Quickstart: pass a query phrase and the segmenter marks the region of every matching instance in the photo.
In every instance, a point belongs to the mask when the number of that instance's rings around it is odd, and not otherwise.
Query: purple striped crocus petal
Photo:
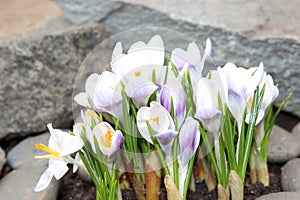
[[[187,117],[182,127],[179,132],[179,140],[178,138],[179,146],[179,158],[182,163],[182,167],[183,166],[187,165],[192,156],[196,151],[199,145],[200,139],[200,133],[198,128],[198,124],[199,125],[197,121],[191,117]]]
[[[159,93],[159,100],[162,106],[166,108],[166,109],[170,114],[171,110],[171,97],[172,99],[174,108],[175,114],[175,115],[178,119],[180,123],[184,117],[185,114],[186,98],[184,90],[178,79],[170,79],[166,85],[162,86]]]
[[[129,82],[126,86],[126,92],[129,97],[133,99],[133,101],[137,108],[147,105],[149,98],[158,88],[157,84],[156,86],[152,81],[143,80],[143,81],[139,79],[139,80]]]
[[[115,155],[120,148],[122,141],[123,137],[121,132],[119,130],[115,131],[108,122],[102,122],[101,123],[95,126],[93,130],[93,136],[94,134],[98,142],[100,150],[102,151],[102,153],[110,158]]]
[[[156,137],[162,149],[165,153],[166,155],[171,156],[172,156],[172,148],[174,139],[177,134],[178,133],[174,130],[167,130],[167,131],[157,134]]]

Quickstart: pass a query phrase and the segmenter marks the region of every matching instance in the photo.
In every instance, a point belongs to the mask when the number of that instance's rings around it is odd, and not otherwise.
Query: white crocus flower
[[[76,95],[75,96],[74,98],[75,102],[84,107],[89,108],[94,108],[94,104],[93,101],[94,95],[98,80],[100,77],[100,75],[96,73],[92,74],[87,78],[85,85],[85,92],[82,92]]]
[[[206,42],[206,46],[203,54],[201,59],[201,57],[200,50],[198,46],[195,42],[190,43],[188,46],[186,51],[182,49],[178,48],[177,48],[172,51],[172,56],[171,54],[172,61],[177,68],[181,75],[188,71],[190,72],[191,77],[193,85],[197,84],[201,77],[205,61],[210,55],[211,57],[212,49],[212,44],[210,38],[207,38]]]
[[[137,113],[137,126],[140,133],[149,143],[153,144],[152,138],[147,125],[147,121],[149,123],[158,142],[159,142],[162,149],[166,154],[170,156],[171,154],[171,150],[174,138],[177,134],[178,133],[175,129],[175,125],[169,113],[162,105],[154,101],[150,103],[150,107],[146,107],[146,106],[140,108]]]
[[[195,97],[194,96],[196,107],[196,111],[195,118],[199,119],[206,130],[207,130],[211,133],[217,134],[219,132],[221,125],[221,111],[218,104],[218,100],[219,94],[223,104],[225,104],[228,98],[227,93],[227,82],[225,78],[218,71],[214,70],[209,73],[207,77],[200,79],[196,88]]]
[[[97,153],[95,145],[94,138],[95,137],[98,143],[100,149],[103,154],[109,158],[111,158],[117,153],[121,146],[123,138],[122,132],[119,130],[114,130],[109,123],[105,122],[102,122],[98,124],[91,130],[92,129],[86,129],[86,136],[91,145],[94,152]]]
[[[264,70],[262,63],[260,63],[259,67],[254,67],[247,69],[240,67],[238,67],[231,63],[227,63],[223,68],[218,67],[218,71],[222,74],[224,74],[227,79],[228,83],[228,106],[230,111],[232,115],[237,121],[239,132],[241,131],[242,122],[245,108],[247,108],[247,119],[249,119],[253,98],[254,92],[257,87],[261,82],[263,78]],[[261,121],[263,117],[264,113],[260,110],[256,123]]]
[[[35,145],[37,149],[47,152],[48,154],[34,157],[40,159],[45,158],[49,159],[48,169],[42,174],[37,185],[34,190],[37,192],[42,190],[46,188],[50,183],[53,177],[54,176],[58,181],[65,174],[67,173],[68,169],[67,163],[73,163],[76,161],[69,155],[80,150],[83,146],[83,142],[79,137],[73,136],[68,133],[58,129],[53,129],[52,124],[48,124],[47,126],[51,135],[50,136],[48,146],[41,144],[37,144]]]
[[[185,183],[187,176],[188,164],[192,157],[195,153],[199,145],[200,141],[200,136],[199,127],[198,129],[199,124],[196,120],[191,117],[187,117],[179,132],[178,144],[179,144],[178,148],[178,152],[179,176],[179,191],[182,196],[183,196],[184,183]]]
[[[157,35],[152,37],[148,44],[141,41],[134,43],[128,50],[127,54],[123,54],[123,50],[122,43],[117,43],[113,51],[111,64],[112,68],[112,71],[120,77],[125,78],[129,72],[133,72],[136,68],[147,65],[163,65],[164,61],[164,45],[161,36]]]

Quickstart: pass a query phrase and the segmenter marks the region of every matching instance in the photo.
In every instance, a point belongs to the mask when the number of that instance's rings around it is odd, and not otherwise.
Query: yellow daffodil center
[[[43,144],[35,144],[35,146],[36,148],[45,152],[50,153],[48,154],[47,154],[39,156],[35,156],[36,159],[47,158],[58,158],[60,157],[60,153],[51,149],[45,145]]]
[[[148,119],[151,121],[154,121],[158,126],[159,124],[159,116],[156,117]]]
[[[137,71],[133,74],[137,77],[141,76],[141,71]]]
[[[100,139],[101,144],[106,147],[110,148],[111,146],[113,134],[112,131],[108,130],[107,130],[105,134],[105,136],[101,136]]]

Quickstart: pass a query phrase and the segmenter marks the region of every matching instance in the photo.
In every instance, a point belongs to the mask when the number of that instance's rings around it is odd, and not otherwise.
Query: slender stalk
[[[192,173],[194,161],[196,153],[194,153],[190,161],[189,161],[187,173],[186,179],[184,184],[183,199],[186,199],[188,189],[190,181],[190,180]]]

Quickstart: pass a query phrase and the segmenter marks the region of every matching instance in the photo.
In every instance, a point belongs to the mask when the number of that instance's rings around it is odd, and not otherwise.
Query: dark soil
[[[73,174],[70,172],[62,179],[59,193],[58,200],[95,200],[95,188],[92,183],[86,182],[82,180],[78,174]],[[281,165],[273,165],[269,164],[270,183],[270,187],[264,187],[261,183],[251,184],[248,175],[245,182],[244,193],[244,198],[248,200],[253,200],[263,195],[271,193],[278,192],[282,191],[281,182]],[[217,195],[216,190],[208,193],[205,182],[198,181],[196,183],[196,191],[188,193],[187,199],[192,200],[210,200],[217,199]],[[123,200],[136,200],[135,195],[133,190],[123,190],[122,193]],[[161,199],[166,199],[166,191],[163,187],[161,190]]]

